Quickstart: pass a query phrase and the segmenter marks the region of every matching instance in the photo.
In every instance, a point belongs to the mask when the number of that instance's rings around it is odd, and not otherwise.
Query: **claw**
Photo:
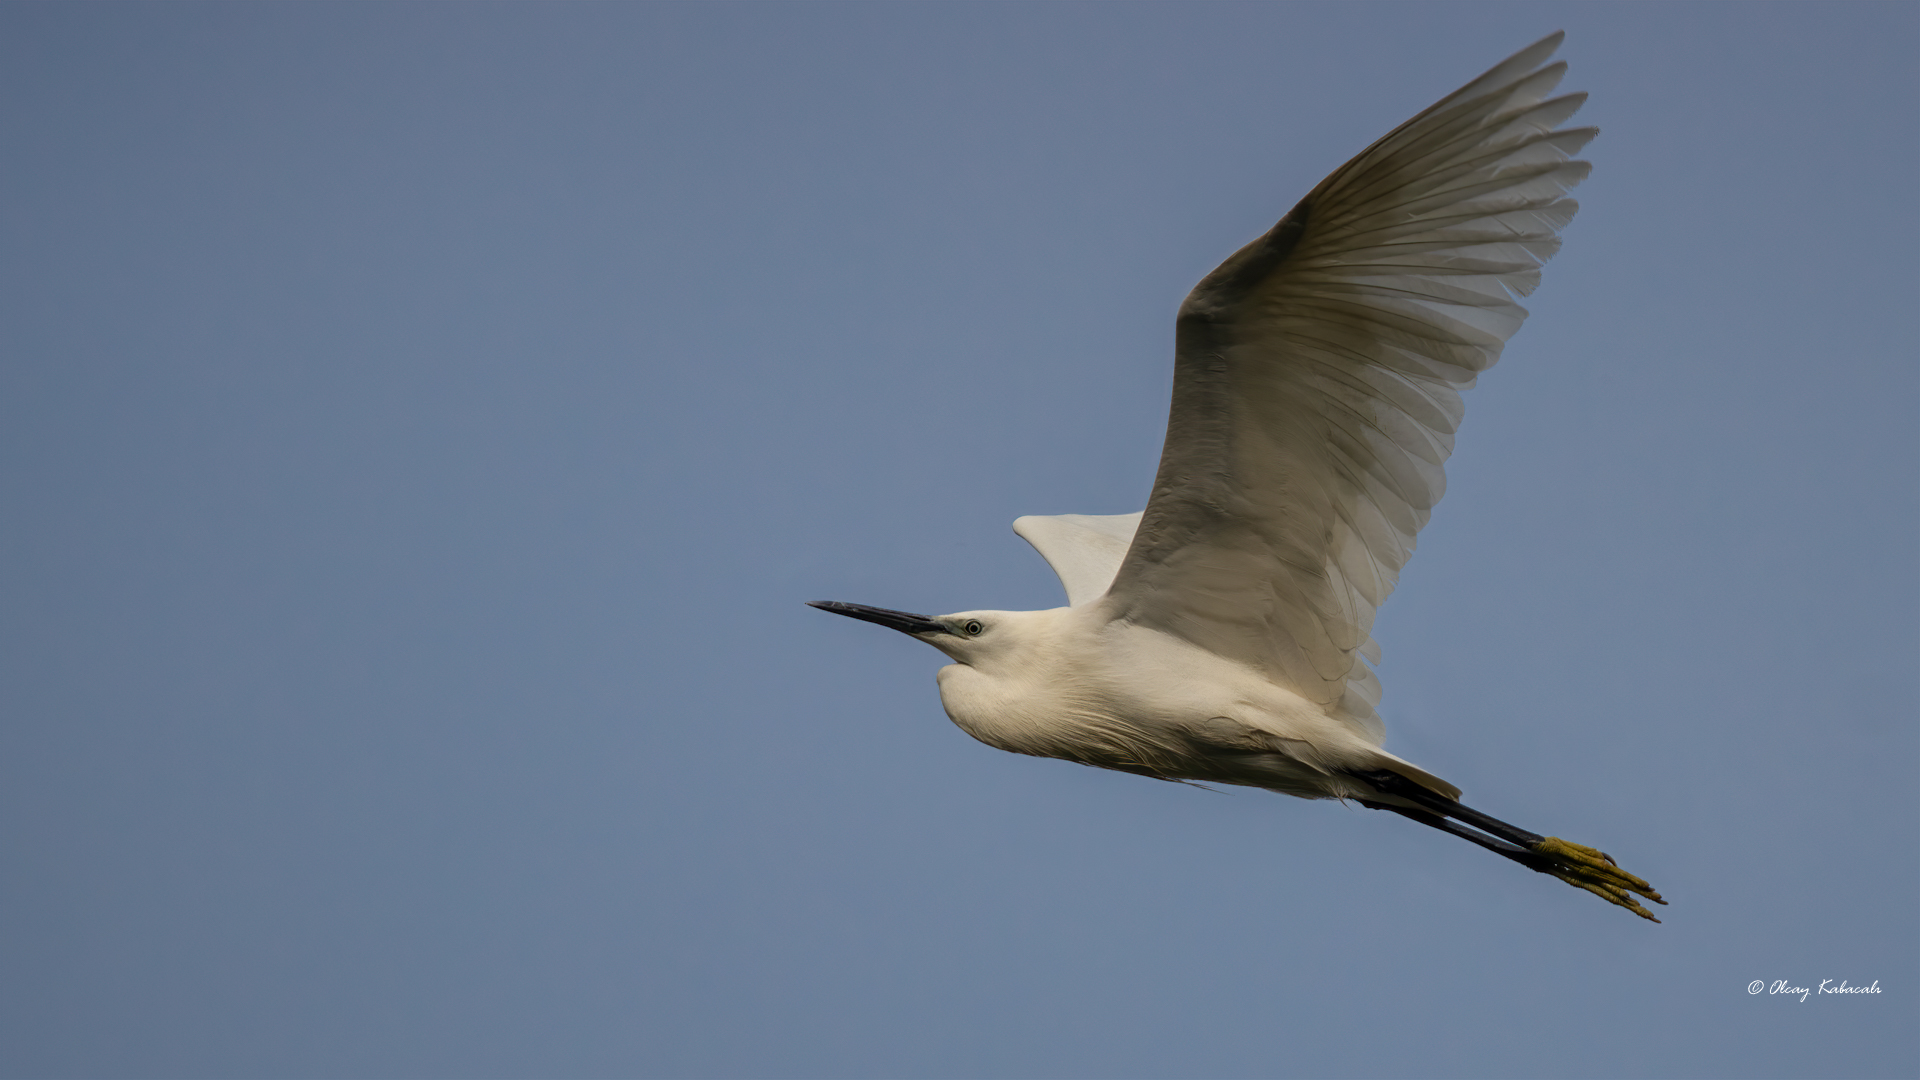
[[[1660,921],[1634,899],[1631,893],[1638,893],[1655,903],[1665,905],[1666,901],[1644,880],[1619,868],[1612,858],[1603,852],[1554,837],[1547,837],[1531,846],[1531,852],[1543,861],[1538,869],[1656,923]]]

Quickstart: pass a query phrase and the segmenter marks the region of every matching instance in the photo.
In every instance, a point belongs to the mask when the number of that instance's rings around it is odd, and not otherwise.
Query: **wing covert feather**
[[[1382,138],[1324,180],[1269,232],[1229,258],[1188,295],[1177,322],[1175,385],[1165,448],[1148,507],[1104,602],[1120,617],[1169,632],[1260,669],[1380,742],[1379,683],[1361,657],[1378,662],[1370,628],[1446,485],[1443,469],[1464,411],[1460,395],[1492,364],[1528,314],[1515,298],[1531,293],[1578,205],[1565,195],[1590,169],[1572,158],[1598,131],[1561,128],[1585,95],[1548,98],[1566,70],[1563,62],[1542,66],[1562,40],[1557,34],[1523,50]]]

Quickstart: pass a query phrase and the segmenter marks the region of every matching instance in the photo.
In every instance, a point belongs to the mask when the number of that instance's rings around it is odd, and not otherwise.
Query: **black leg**
[[[1435,793],[1397,774],[1383,770],[1352,773],[1381,792],[1412,801],[1434,814],[1444,818],[1453,818],[1524,848],[1530,849],[1541,842],[1544,837],[1479,812]]]
[[[1529,832],[1450,800],[1385,769],[1350,774],[1381,792],[1417,805],[1408,807],[1361,798],[1354,800],[1369,808],[1387,810],[1461,838],[1534,870],[1557,878],[1654,922],[1659,921],[1629,894],[1635,892],[1659,904],[1667,903],[1645,881],[1618,869],[1612,857],[1594,849]]]
[[[1390,811],[1420,823],[1454,835],[1522,864],[1532,866],[1531,857],[1526,849],[1511,843],[1491,837],[1453,821],[1425,811],[1359,799],[1360,805],[1372,809]]]

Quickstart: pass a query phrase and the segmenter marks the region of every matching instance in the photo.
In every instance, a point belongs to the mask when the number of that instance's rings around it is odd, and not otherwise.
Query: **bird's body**
[[[949,617],[984,627],[977,640],[932,638],[962,661],[939,670],[941,702],[955,724],[980,741],[1003,750],[1161,777],[1259,787],[1307,798],[1363,797],[1372,791],[1349,774],[1383,768],[1403,771],[1451,798],[1457,790],[1378,748],[1360,732],[1258,671],[1160,631],[1113,618],[1099,605],[1027,612],[981,611]]]
[[[828,601],[814,606],[895,628],[936,647],[957,662],[939,671],[940,696],[950,718],[971,736],[1000,749],[1168,779],[1252,786],[1306,798],[1341,798],[1406,815],[1653,918],[1629,893],[1665,901],[1598,851],[1519,829],[1459,804],[1459,789],[1384,750],[1371,626],[1444,488],[1443,467],[1462,413],[1460,392],[1493,363],[1526,314],[1514,299],[1531,291],[1577,207],[1565,194],[1589,169],[1572,157],[1596,130],[1561,128],[1585,95],[1548,98],[1565,64],[1542,65],[1560,42],[1557,34],[1512,57],[1378,141],[1321,183],[1274,227],[1201,280],[1179,309],[1174,390],[1163,457],[1146,510],[1132,515],[1025,517],[1014,524],[1060,574],[1070,606],[1031,612],[979,611],[936,617]]]

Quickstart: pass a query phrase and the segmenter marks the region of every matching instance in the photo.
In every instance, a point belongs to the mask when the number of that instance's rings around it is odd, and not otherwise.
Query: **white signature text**
[[[1803,1004],[1811,994],[1878,994],[1882,992],[1876,980],[1868,986],[1851,986],[1844,980],[1825,979],[1821,981],[1818,987],[1812,989],[1792,985],[1788,980],[1776,980],[1769,984],[1764,980],[1754,980],[1748,984],[1747,990],[1750,995],[1760,994],[1797,996]]]

